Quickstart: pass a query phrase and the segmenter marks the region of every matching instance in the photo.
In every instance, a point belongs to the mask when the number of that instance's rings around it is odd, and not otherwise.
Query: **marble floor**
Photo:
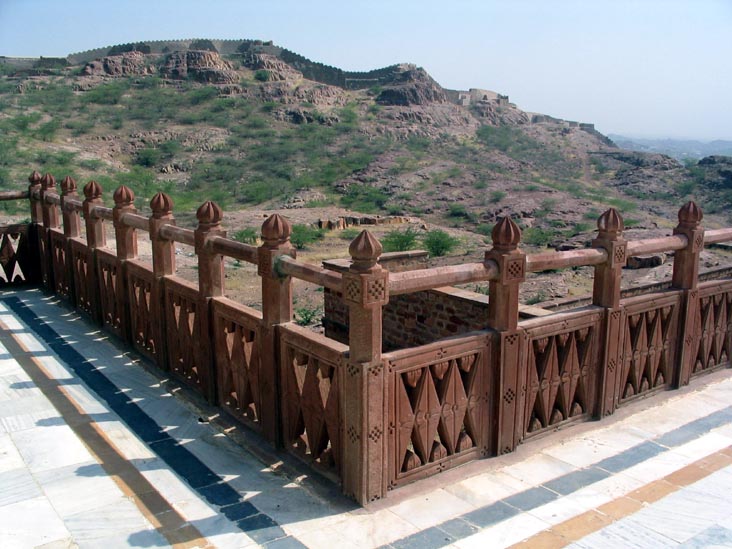
[[[689,387],[630,404],[602,422],[577,425],[524,444],[512,454],[469,464],[394,491],[385,499],[366,508],[356,507],[323,478],[314,477],[293,458],[275,452],[231,424],[157,372],[101,331],[38,290],[0,293],[0,548],[134,547],[410,547],[424,549],[435,547],[732,547],[732,377],[727,369],[694,380]]]

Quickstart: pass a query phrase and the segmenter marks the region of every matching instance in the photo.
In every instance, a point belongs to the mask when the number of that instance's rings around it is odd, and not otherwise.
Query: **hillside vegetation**
[[[596,217],[610,205],[622,210],[627,225],[651,228],[664,221],[673,224],[677,208],[687,197],[696,197],[712,211],[723,213],[718,200],[727,200],[726,189],[707,185],[703,166],[683,166],[669,157],[622,151],[590,126],[523,112],[503,96],[479,89],[460,94],[441,88],[426,72],[408,64],[389,69],[388,78],[363,89],[348,89],[306,79],[298,70],[275,56],[254,52],[221,57],[214,51],[159,53],[123,52],[85,65],[25,70],[0,64],[0,188],[23,188],[30,169],[75,177],[80,184],[96,178],[108,192],[121,183],[133,188],[143,209],[157,189],[173,195],[177,211],[191,211],[207,198],[221,203],[227,211],[244,209],[313,208],[313,222],[318,218],[317,208],[337,206],[353,211],[385,215],[416,216],[429,223],[465,229],[486,237],[499,215],[511,215],[525,228],[524,241],[533,246],[556,245],[572,238],[581,243],[592,237]]]

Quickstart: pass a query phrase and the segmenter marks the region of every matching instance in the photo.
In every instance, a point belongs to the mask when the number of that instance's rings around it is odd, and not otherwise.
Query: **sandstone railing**
[[[527,255],[519,249],[521,231],[508,217],[494,227],[493,244],[482,262],[390,273],[379,264],[381,244],[366,230],[350,244],[351,265],[340,273],[297,260],[289,239],[291,228],[287,220],[275,213],[263,222],[259,248],[228,239],[221,224],[222,210],[210,201],[198,208],[196,230],[176,226],[171,198],[160,192],[151,200],[151,217],[138,215],[131,190],[123,186],[114,191],[114,208],[104,207],[100,185],[89,181],[82,201],[71,178],[64,179],[58,195],[53,176],[32,173],[29,191],[0,194],[2,200],[30,199],[31,224],[0,230],[1,284],[16,284],[19,264],[29,283],[36,272],[46,290],[53,292],[193,390],[274,445],[288,450],[341,483],[344,492],[364,504],[386,496],[388,490],[472,460],[512,451],[522,441],[573,422],[604,417],[631,400],[662,390],[686,385],[693,376],[728,364],[732,342],[732,280],[698,283],[699,255],[705,244],[732,241],[732,229],[702,230],[702,213],[692,201],[679,210],[679,223],[672,236],[626,242],[621,215],[611,208],[598,219],[598,234],[590,249]],[[416,346],[383,353],[382,312],[390,297],[476,281],[490,281],[487,314],[482,329]],[[577,309],[520,321],[518,294],[527,272],[594,265],[593,304]],[[336,291],[348,306],[348,344],[340,343],[292,323],[292,277]],[[674,251],[673,279],[670,289],[621,299],[622,267],[630,254]],[[262,313],[225,297],[224,256],[257,265],[262,297]],[[175,242],[193,246],[198,260],[198,282],[192,283],[175,276]],[[138,259],[137,231],[148,232],[152,248],[152,264]],[[106,246],[104,224],[114,226],[115,251]]]

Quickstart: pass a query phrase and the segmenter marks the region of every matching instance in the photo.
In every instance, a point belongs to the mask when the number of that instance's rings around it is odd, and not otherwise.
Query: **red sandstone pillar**
[[[35,282],[40,278],[41,266],[43,262],[40,245],[41,241],[42,229],[41,225],[42,219],[41,203],[37,195],[40,193],[41,185],[40,186],[41,176],[38,171],[33,171],[28,179],[29,183],[29,202],[31,218],[31,222],[29,226],[28,241],[29,254],[36,268],[27,269],[32,272],[23,272],[27,280]]]
[[[81,219],[79,211],[71,207],[67,202],[73,199],[78,199],[77,187],[74,179],[68,176],[61,181],[61,210],[63,222],[63,227],[65,239],[65,246],[66,274],[69,293],[69,299],[73,306],[76,306],[76,296],[74,280],[73,257],[71,239],[80,237],[81,233]]]
[[[489,440],[495,440],[495,448],[497,455],[513,451],[522,438],[525,426],[524,411],[527,372],[523,350],[525,343],[525,334],[518,327],[519,286],[525,279],[526,255],[518,247],[521,237],[521,229],[508,217],[502,217],[492,231],[493,248],[485,253],[485,260],[495,261],[499,268],[499,280],[490,280],[489,287],[488,322],[490,327],[498,332],[494,342],[493,358],[498,370],[497,391],[494,395],[498,417],[495,438],[489,436]]]
[[[175,273],[175,254],[174,241],[164,238],[160,233],[160,228],[166,224],[175,225],[175,220],[172,213],[173,201],[167,194],[159,192],[154,195],[150,203],[152,214],[149,220],[149,234],[152,247],[153,263],[153,282],[150,314],[154,328],[155,359],[159,367],[165,370],[169,369],[167,353],[167,333],[164,303],[165,277]]]
[[[82,208],[85,222],[87,245],[89,252],[87,271],[88,276],[87,287],[90,302],[88,306],[89,312],[94,320],[101,324],[100,289],[98,281],[96,254],[96,249],[106,247],[106,237],[103,219],[95,214],[95,206],[103,206],[101,186],[95,181],[89,181],[83,190],[85,197]],[[82,292],[77,291],[77,296]],[[83,284],[83,281],[77,281]]]
[[[127,262],[131,259],[135,259],[138,254],[137,238],[136,229],[123,223],[121,218],[128,213],[136,213],[134,202],[135,196],[133,190],[123,185],[116,189],[113,196],[115,205],[113,209],[113,223],[115,231],[117,266],[116,302],[120,318],[122,336],[128,343],[132,345],[131,322],[131,313],[128,299],[127,274]]]
[[[281,444],[279,412],[280,408],[279,380],[279,359],[280,351],[276,333],[278,324],[290,322],[293,316],[291,276],[278,276],[275,266],[277,258],[283,255],[295,256],[295,252],[290,243],[291,225],[286,219],[278,214],[273,214],[266,219],[261,227],[262,245],[258,250],[258,273],[261,278],[262,292],[263,325],[259,339],[261,347],[260,358],[261,362],[260,379],[260,400],[261,404],[260,417],[264,437],[276,446]]]
[[[213,253],[206,242],[209,237],[217,236],[225,237],[226,233],[221,226],[223,211],[217,204],[211,201],[206,201],[197,211],[198,226],[195,232],[195,250],[198,257],[199,292],[198,315],[199,344],[198,348],[201,379],[204,384],[203,392],[210,403],[216,403],[216,381],[212,302],[212,298],[222,296],[224,292],[224,265],[222,255]]]
[[[46,173],[41,179],[40,200],[40,207],[43,225],[43,229],[40,233],[41,253],[41,275],[43,284],[48,291],[54,291],[53,260],[53,252],[51,242],[51,229],[56,229],[59,225],[58,209],[56,205],[47,201],[47,195],[56,193],[56,182],[54,177],[50,173]]]
[[[343,491],[363,505],[385,497],[387,487],[387,446],[386,441],[387,423],[386,372],[381,358],[382,344],[382,307],[388,303],[388,271],[377,264],[383,246],[365,229],[350,245],[349,250],[352,260],[351,268],[343,274],[343,296],[349,308],[349,356],[340,397],[344,428],[343,445]]]
[[[622,236],[624,225],[622,217],[615,208],[611,208],[600,216],[597,223],[598,229],[598,237],[592,241],[592,246],[607,251],[607,261],[595,267],[593,290],[593,304],[605,308],[605,314],[601,336],[601,369],[599,377],[599,393],[598,406],[594,414],[601,417],[612,414],[617,407],[622,390],[622,361],[625,315],[620,305],[620,295],[622,276],[622,269],[626,262],[627,249],[626,242]]]
[[[699,306],[698,278],[700,254],[704,244],[704,230],[700,223],[703,217],[703,211],[691,200],[681,208],[678,213],[679,224],[674,230],[674,235],[684,235],[687,239],[687,245],[684,249],[675,251],[674,259],[672,283],[673,288],[683,290],[679,320],[679,342],[674,378],[674,386],[679,387],[688,384],[693,371],[700,335],[697,320]]]

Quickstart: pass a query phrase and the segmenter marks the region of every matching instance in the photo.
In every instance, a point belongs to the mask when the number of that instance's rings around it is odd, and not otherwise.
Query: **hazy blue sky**
[[[506,94],[523,109],[578,121],[594,122],[601,131],[641,136],[688,137],[702,139],[732,139],[732,0],[545,0],[481,1],[451,0],[340,2],[297,0],[127,0],[0,0],[0,56],[60,56],[97,47],[142,40],[182,38],[251,38],[270,39],[309,58],[346,69],[364,70],[410,61],[425,68],[442,86],[453,89],[486,88]]]

